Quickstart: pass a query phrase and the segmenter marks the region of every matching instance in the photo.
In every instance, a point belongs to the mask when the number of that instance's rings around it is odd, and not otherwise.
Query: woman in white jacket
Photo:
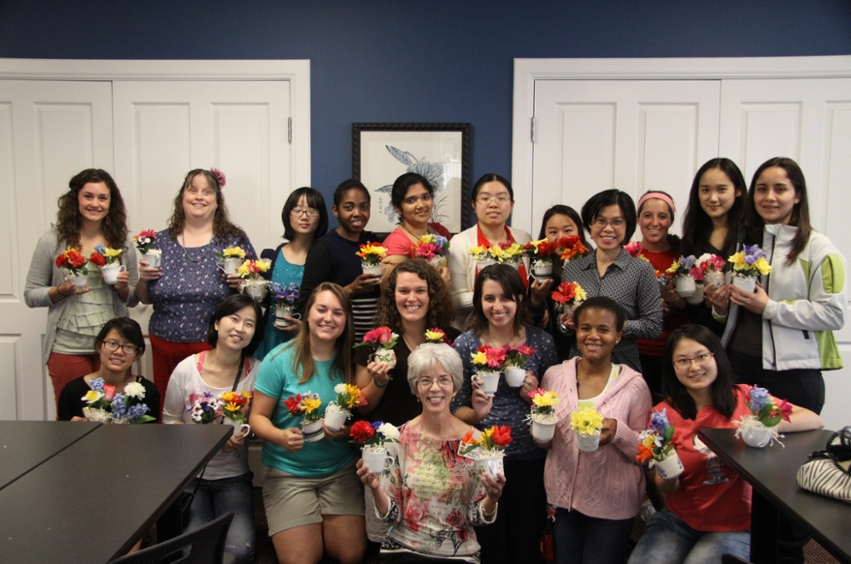
[[[754,174],[749,191],[746,218],[750,239],[764,250],[772,267],[771,273],[762,277],[753,294],[725,284],[711,295],[715,316],[727,316],[727,325],[722,340],[734,370],[736,382],[767,388],[774,395],[819,414],[824,404],[825,388],[821,370],[840,369],[843,364],[832,332],[843,328],[847,300],[845,284],[845,259],[825,235],[812,231],[810,224],[805,179],[800,167],[792,159],[777,157],[762,164]],[[781,562],[803,562],[802,547],[806,540],[804,535],[788,529],[781,522]]]

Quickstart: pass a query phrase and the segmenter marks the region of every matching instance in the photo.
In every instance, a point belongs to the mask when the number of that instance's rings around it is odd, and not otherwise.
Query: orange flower
[[[492,439],[494,444],[498,446],[505,447],[514,440],[511,437],[511,428],[508,426],[494,426],[493,429]]]
[[[653,457],[652,449],[647,447],[642,444],[638,444],[638,454],[636,457],[637,461],[642,464]]]

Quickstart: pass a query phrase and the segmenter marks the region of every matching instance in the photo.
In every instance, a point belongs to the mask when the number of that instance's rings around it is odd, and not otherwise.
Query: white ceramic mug
[[[363,450],[362,453],[364,464],[372,474],[380,474],[393,463],[393,459],[386,451],[378,452]]]
[[[511,387],[515,388],[523,386],[526,376],[526,370],[516,366],[511,366],[505,369],[505,376],[507,384]]]
[[[482,380],[481,388],[486,394],[489,397],[494,397],[498,387],[500,372],[480,372],[475,375]]]
[[[151,249],[146,253],[142,255],[142,259],[148,263],[148,267],[153,268],[157,268],[161,267],[162,251],[155,249]]]
[[[241,423],[237,421],[226,419],[224,419],[223,423],[232,426],[234,430],[233,437],[234,438],[240,437],[236,440],[242,440],[247,437],[251,430],[250,425],[246,423]]]
[[[101,267],[101,271],[104,282],[109,285],[115,285],[118,281],[118,273],[123,272],[127,270],[126,266],[122,264],[113,263]]]
[[[237,257],[228,257],[223,259],[222,269],[226,275],[236,274],[238,269],[245,260]]]
[[[386,267],[379,265],[370,266],[365,264],[362,264],[363,273],[367,274],[371,274],[379,277],[378,282],[379,283],[382,281],[387,271]]]
[[[293,311],[294,305],[278,303],[275,308],[275,320],[274,325],[281,328],[289,327],[294,324],[285,318],[288,317],[299,320],[301,319],[301,314]]]

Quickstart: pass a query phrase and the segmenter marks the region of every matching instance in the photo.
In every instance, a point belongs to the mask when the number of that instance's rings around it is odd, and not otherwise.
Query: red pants
[[[213,348],[207,342],[184,343],[172,342],[158,338],[149,334],[151,344],[154,382],[160,394],[162,404],[164,406],[168,382],[173,371],[180,362],[189,356]],[[162,418],[160,413],[157,418]]]
[[[100,359],[98,354],[82,355],[71,355],[51,352],[47,364],[48,372],[52,382],[54,393],[57,412],[58,410],[58,401],[61,391],[67,383],[82,376],[96,372],[100,367]]]

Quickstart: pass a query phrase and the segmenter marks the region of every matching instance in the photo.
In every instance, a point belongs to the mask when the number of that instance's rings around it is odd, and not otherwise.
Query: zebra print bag
[[[851,503],[851,438],[851,426],[846,426],[841,430],[832,434],[826,445],[825,450],[813,452],[810,456],[808,461],[799,468],[796,478],[798,485],[802,488],[815,493]]]

